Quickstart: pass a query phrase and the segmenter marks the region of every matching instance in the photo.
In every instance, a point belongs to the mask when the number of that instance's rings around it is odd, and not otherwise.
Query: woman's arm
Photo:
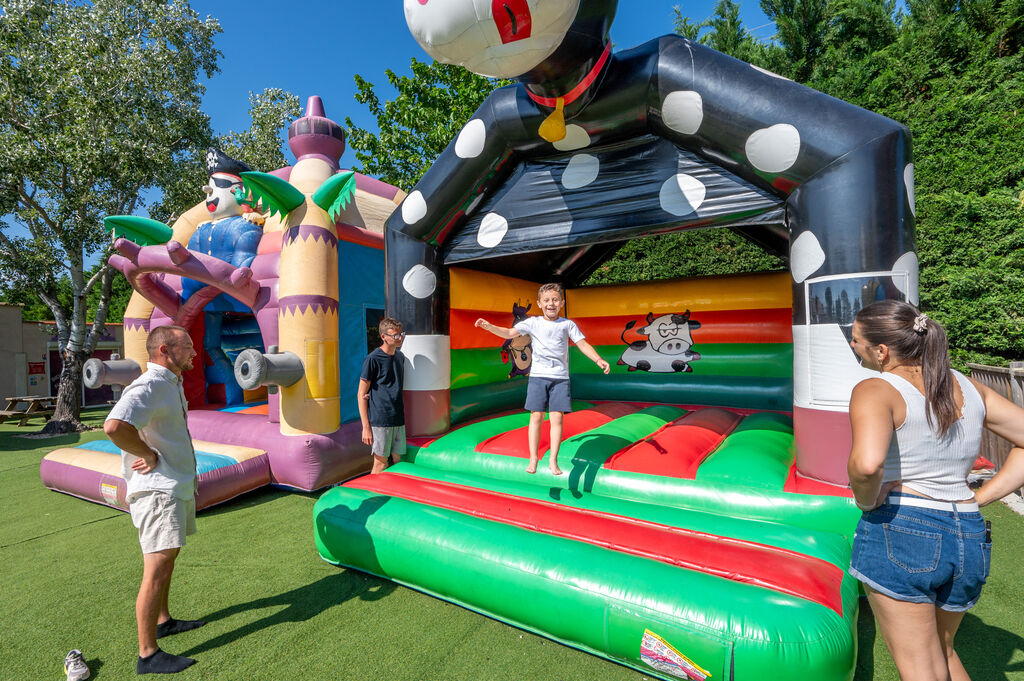
[[[893,421],[891,397],[888,393],[890,386],[881,379],[872,378],[861,382],[854,388],[850,403],[850,416],[853,435],[853,442],[848,463],[848,473],[857,506],[863,510],[869,510],[878,506],[889,491],[889,486],[883,489],[882,482],[886,457],[893,432]]]
[[[1002,498],[1024,486],[1024,448],[1015,447],[1010,452],[1006,460],[996,475],[982,486],[974,495],[979,505],[983,506]]]

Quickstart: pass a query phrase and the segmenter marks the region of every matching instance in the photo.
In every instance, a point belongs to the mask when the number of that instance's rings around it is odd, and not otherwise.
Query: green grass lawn
[[[197,657],[198,663],[178,676],[184,679],[308,680],[341,679],[509,681],[638,681],[649,677],[394,584],[324,563],[315,551],[312,534],[312,508],[317,495],[259,490],[199,515],[199,530],[179,557],[171,594],[172,614],[180,618],[206,618],[207,627],[160,641],[169,652]],[[134,528],[126,514],[44,489],[37,473],[41,456],[55,448],[103,436],[101,431],[42,440],[19,437],[35,430],[0,423],[0,584],[4,594],[0,627],[0,680],[63,679],[62,660],[69,648],[80,648],[97,679],[132,679],[136,655],[134,605],[142,566]],[[992,575],[980,604],[966,616],[957,647],[974,680],[1024,678],[1024,520],[999,503],[986,510],[995,538]],[[864,605],[859,621],[860,647],[856,680],[896,680],[895,669]],[[103,412],[88,412],[86,422],[99,425]]]

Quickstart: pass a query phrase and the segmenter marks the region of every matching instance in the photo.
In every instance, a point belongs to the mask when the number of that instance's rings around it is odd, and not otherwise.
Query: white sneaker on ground
[[[83,681],[89,678],[91,673],[80,650],[75,649],[70,651],[65,658],[64,665],[67,681]]]

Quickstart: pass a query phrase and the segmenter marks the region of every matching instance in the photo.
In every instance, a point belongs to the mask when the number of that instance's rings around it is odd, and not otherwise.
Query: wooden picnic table
[[[0,411],[0,423],[10,419],[19,418],[19,427],[26,425],[28,419],[38,416],[48,417],[54,413],[56,396],[16,396],[7,398],[7,404],[5,409]],[[25,407],[19,408],[20,403],[25,403]]]

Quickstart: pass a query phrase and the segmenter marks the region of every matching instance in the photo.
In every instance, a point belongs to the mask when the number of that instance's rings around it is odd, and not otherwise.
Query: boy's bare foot
[[[538,462],[534,460],[531,460],[526,470],[527,473],[532,474],[536,473]]]
[[[551,467],[550,470],[552,475],[557,476],[562,474],[563,472],[557,467]]]

